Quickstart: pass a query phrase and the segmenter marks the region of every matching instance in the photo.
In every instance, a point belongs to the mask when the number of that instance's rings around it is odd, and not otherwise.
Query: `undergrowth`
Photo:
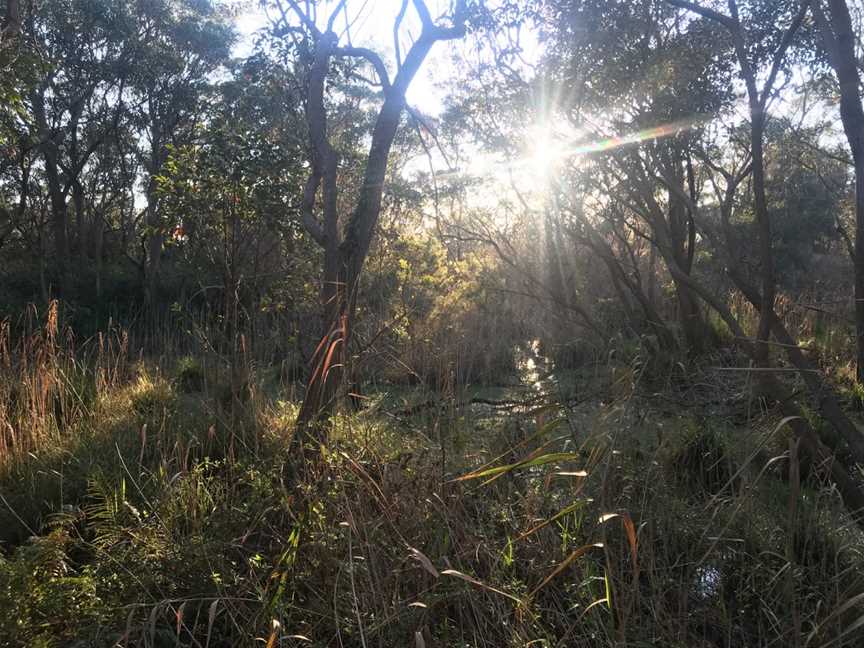
[[[640,394],[639,365],[596,367],[563,379],[580,398],[491,402],[432,408],[406,417],[386,408],[387,395],[370,399],[365,410],[334,418],[328,444],[299,472],[287,453],[297,405],[266,396],[275,390],[259,381],[239,407],[221,397],[229,378],[195,357],[165,367],[132,360],[122,344],[95,346],[91,356],[76,356],[50,327],[27,345],[5,351],[2,414],[8,440],[0,457],[3,552],[0,556],[0,646],[489,646],[860,646],[864,592],[864,541],[816,467],[797,484],[777,467],[789,460],[789,434],[769,411],[743,426],[731,418],[666,413]],[[591,389],[599,383],[614,386],[617,397],[600,401]]]

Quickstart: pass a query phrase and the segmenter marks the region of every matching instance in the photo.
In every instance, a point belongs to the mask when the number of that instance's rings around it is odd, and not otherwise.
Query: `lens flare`
[[[692,129],[702,124],[706,120],[697,117],[670,123],[643,130],[624,136],[617,136],[598,140],[588,143],[575,146],[566,151],[567,155],[581,155],[611,150],[625,146],[640,143],[646,141],[661,139],[679,134]]]
[[[531,184],[542,190],[546,188],[545,184],[565,161],[587,155],[615,150],[624,147],[674,136],[698,127],[708,121],[703,115],[652,127],[624,135],[586,140],[590,134],[567,127],[555,127],[547,123],[541,123],[528,128],[526,138],[525,155],[505,160],[497,159],[489,154],[477,153],[466,167],[439,174],[442,178],[460,176],[469,177],[483,181],[512,181],[514,172],[519,172]]]

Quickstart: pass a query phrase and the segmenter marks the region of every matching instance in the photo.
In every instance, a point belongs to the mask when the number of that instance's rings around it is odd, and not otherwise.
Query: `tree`
[[[231,80],[220,84],[218,96],[202,119],[189,143],[169,149],[169,156],[156,180],[163,229],[171,232],[167,244],[178,258],[179,280],[185,284],[195,282],[193,294],[212,293],[219,298],[201,300],[216,303],[221,323],[221,340],[210,341],[223,349],[229,363],[233,413],[244,398],[242,391],[248,380],[241,354],[251,343],[251,320],[261,309],[264,295],[257,288],[270,285],[291,266],[289,250],[300,233],[298,197],[302,189],[301,147],[289,145],[288,134],[299,126],[293,80],[284,68],[261,56],[245,60]]]
[[[73,189],[78,220],[83,219],[83,199],[80,189],[80,177],[91,157],[116,124],[121,104],[112,105],[112,99],[122,93],[123,77],[116,72],[125,52],[119,37],[103,7],[89,3],[73,3],[69,6],[59,4],[50,11],[30,17],[25,28],[27,38],[43,56],[43,75],[31,90],[28,99],[33,124],[29,139],[41,153],[45,177],[51,205],[56,275],[62,293],[67,292],[70,251],[70,233],[67,200]]]
[[[775,83],[785,61],[787,51],[803,21],[810,4],[809,0],[801,2],[773,52],[769,52],[770,62],[767,76],[761,88],[757,79],[759,59],[753,56],[755,50],[758,57],[759,45],[747,40],[746,33],[739,16],[739,9],[736,0],[729,0],[729,16],[683,0],[668,0],[670,4],[692,11],[726,28],[731,36],[740,72],[746,87],[750,117],[750,140],[752,164],[754,207],[758,228],[759,254],[761,265],[761,287],[760,320],[757,335],[758,362],[768,365],[770,353],[768,343],[774,311],[776,288],[772,247],[771,224],[765,186],[764,135],[767,117],[767,106],[775,91]]]
[[[303,193],[302,222],[309,235],[321,246],[324,256],[321,285],[324,331],[321,343],[313,358],[313,368],[298,420],[301,428],[327,414],[335,401],[348,359],[347,353],[357,300],[358,280],[373,238],[380,213],[390,151],[406,106],[406,92],[433,46],[438,42],[460,38],[466,31],[467,1],[460,0],[446,25],[437,23],[423,0],[411,0],[421,24],[420,34],[402,58],[398,48],[399,29],[408,7],[408,0],[404,0],[394,25],[397,67],[393,78],[379,53],[366,48],[340,44],[340,38],[334,30],[335,21],[346,8],[346,0],[340,1],[327,19],[323,29],[317,24],[312,7],[303,8],[294,0],[287,0],[288,11],[279,5],[282,18],[278,26],[285,34],[300,37],[306,86],[305,113],[309,139],[310,173]],[[364,163],[364,174],[352,210],[340,232],[340,194],[339,153],[329,138],[326,84],[336,63],[356,60],[372,67],[381,90],[382,101],[377,113]],[[293,12],[299,26],[288,20],[288,12]],[[320,191],[320,215],[317,209]]]
[[[687,197],[695,201],[699,187],[694,172],[693,152],[701,137],[701,126],[706,117],[726,109],[731,103],[730,81],[731,67],[725,57],[727,39],[711,25],[688,26],[671,8],[656,0],[600,2],[590,0],[563,2],[552,0],[543,3],[553,19],[546,24],[547,38],[553,43],[547,64],[553,82],[565,99],[558,110],[575,128],[598,140],[623,136],[633,138],[630,144],[590,158],[602,175],[614,180],[615,190],[646,210],[648,233],[654,241],[661,236],[669,242],[667,262],[675,262],[688,276],[693,272],[699,240]],[[673,277],[678,320],[688,352],[699,355],[716,342],[712,329],[705,322],[699,301],[685,283]]]
[[[170,146],[181,146],[190,140],[212,86],[209,76],[228,60],[234,34],[226,16],[208,0],[201,2],[175,2],[171,0],[161,0],[145,4],[145,10],[138,16],[129,39],[136,56],[129,83],[134,122],[139,134],[139,157],[145,173],[144,183],[147,202],[146,219],[146,291],[151,310],[159,304],[160,272],[163,245],[169,230],[160,213],[157,179],[168,157]]]
[[[822,0],[813,0],[812,5],[814,14],[830,64],[834,71],[839,86],[840,98],[840,113],[844,131],[852,154],[855,178],[855,230],[853,255],[857,364],[856,374],[858,382],[864,382],[864,110],[860,96],[861,81],[857,56],[855,51],[856,39],[848,6],[845,0],[827,0],[827,14]]]
[[[724,173],[726,188],[720,211],[727,258],[727,272],[743,295],[759,313],[759,324],[755,339],[746,341],[744,347],[761,369],[757,377],[764,394],[779,403],[786,415],[795,416],[792,426],[813,462],[828,462],[833,478],[850,512],[860,523],[864,514],[864,492],[844,468],[831,459],[832,452],[801,417],[801,412],[783,386],[771,373],[769,338],[773,335],[784,350],[790,362],[798,371],[823,415],[842,437],[857,462],[864,462],[864,437],[842,410],[834,392],[822,380],[812,361],[806,357],[776,312],[774,302],[776,292],[770,210],[766,190],[764,140],[768,105],[788,50],[809,8],[809,0],[802,1],[793,12],[786,28],[778,34],[773,48],[748,41],[745,35],[754,31],[745,29],[740,19],[736,0],[729,0],[730,15],[726,15],[693,3],[680,0],[666,1],[724,26],[732,36],[740,69],[747,91],[750,121],[749,130],[749,162],[743,169]],[[746,176],[751,173],[760,266],[761,292],[745,274],[741,253],[742,247],[729,223],[734,204],[734,192]],[[708,293],[700,289],[700,296],[719,312],[736,337],[744,338],[744,332],[726,308]],[[768,72],[760,89],[758,85],[760,53],[763,60],[767,59]],[[782,7],[771,5],[769,9],[783,11]]]

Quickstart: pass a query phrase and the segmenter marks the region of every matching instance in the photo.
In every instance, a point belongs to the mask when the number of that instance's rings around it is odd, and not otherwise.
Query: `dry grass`
[[[124,331],[113,330],[77,346],[71,333],[61,329],[56,302],[52,302],[42,319],[35,310],[30,311],[18,327],[22,329],[13,342],[9,320],[0,324],[0,468],[52,447],[66,444],[68,431],[75,428],[80,421],[92,415],[95,404],[99,398],[110,393],[126,380],[130,366],[128,354],[128,336]]]
[[[11,430],[0,458],[4,530],[18,526],[0,562],[0,645],[113,646],[484,646],[857,646],[863,638],[864,537],[848,520],[820,471],[798,477],[783,469],[794,450],[768,411],[746,423],[721,413],[699,418],[700,406],[672,412],[640,391],[652,364],[622,359],[583,369],[547,403],[499,410],[483,404],[433,407],[413,417],[395,418],[399,399],[371,397],[365,412],[336,416],[327,443],[299,479],[287,449],[297,410],[250,365],[248,395],[239,414],[225,391],[231,376],[213,357],[189,358],[171,364],[133,361],[128,337],[119,332],[76,345],[50,315],[13,345],[8,328],[2,339],[2,421]],[[744,394],[743,386],[723,383],[687,391],[689,400],[716,399],[718,390]],[[694,384],[713,380],[708,374],[692,377]],[[650,382],[674,386],[674,376]]]

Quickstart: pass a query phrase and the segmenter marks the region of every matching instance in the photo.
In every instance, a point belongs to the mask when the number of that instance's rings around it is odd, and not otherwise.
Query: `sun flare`
[[[529,129],[527,147],[527,163],[529,173],[537,179],[547,183],[562,158],[563,151],[559,144],[561,140],[556,140],[553,130],[547,125],[538,125]]]

